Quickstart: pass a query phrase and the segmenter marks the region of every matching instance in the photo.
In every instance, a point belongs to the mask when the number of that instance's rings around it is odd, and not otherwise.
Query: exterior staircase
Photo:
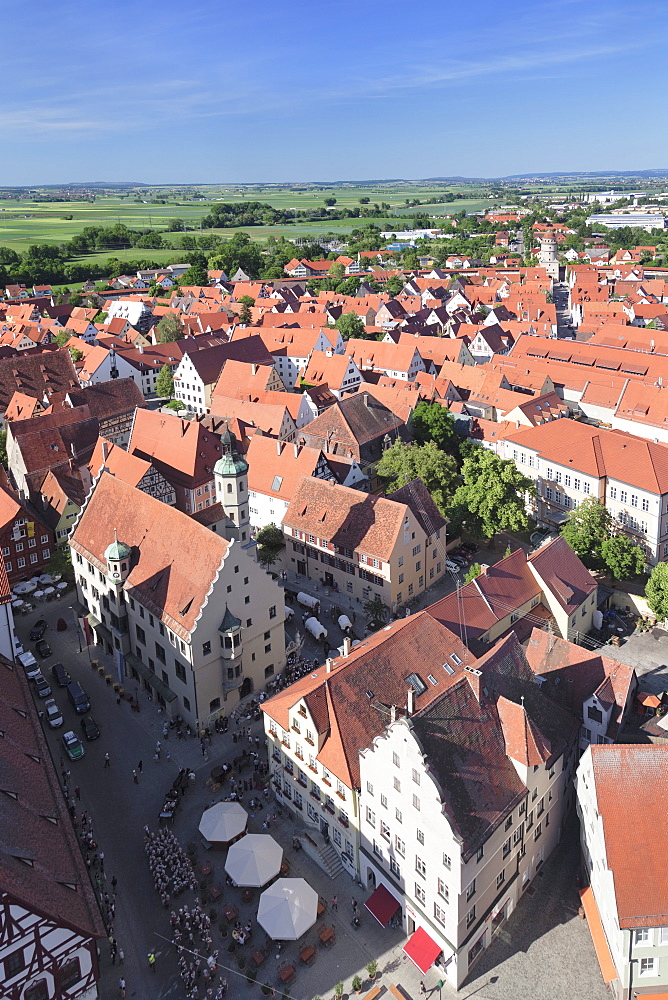
[[[308,833],[299,834],[298,838],[304,851],[329,877],[333,879],[343,872],[343,867],[340,861],[338,853],[331,844],[326,844],[320,845]]]

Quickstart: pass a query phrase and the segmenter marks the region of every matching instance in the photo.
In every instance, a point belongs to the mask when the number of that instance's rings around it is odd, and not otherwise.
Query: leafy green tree
[[[627,580],[634,576],[639,576],[644,570],[646,558],[642,548],[636,544],[627,536],[623,534],[618,534],[604,540],[601,545],[601,558],[614,579],[619,580]]]
[[[341,263],[334,262],[330,268],[328,272],[328,278],[333,279],[340,281],[345,277],[345,266]]]
[[[185,404],[180,400],[173,400],[167,404],[167,407],[173,410],[177,413],[185,408]]]
[[[457,490],[453,499],[455,509],[460,505],[468,511],[463,520],[468,530],[477,537],[490,539],[501,530],[518,531],[527,530],[529,523],[526,507],[527,496],[535,496],[535,488],[532,480],[522,475],[511,460],[503,460],[487,449],[478,446],[470,449],[461,469],[463,483]]]
[[[668,616],[668,564],[660,562],[653,569],[649,579],[645,588],[645,596],[652,611],[659,620],[665,620]]]
[[[512,554],[512,549],[510,543],[508,543],[504,552],[504,558],[506,558]]]
[[[58,548],[52,554],[49,562],[48,571],[51,574],[60,574],[67,580],[72,581],[74,577],[71,559],[71,550],[67,544],[62,548]]]
[[[563,536],[571,547],[585,564],[592,568],[601,566],[603,561],[602,554],[602,546],[604,541],[610,538],[612,526],[612,518],[606,507],[598,501],[596,497],[591,496],[582,502],[571,514],[568,520],[561,530]]]
[[[78,292],[74,292],[69,295],[68,302],[70,303],[68,304],[74,307],[80,306],[84,303],[84,298],[82,294]]]
[[[71,331],[63,330],[58,332],[55,336],[55,341],[60,348],[64,347],[68,340],[70,340],[72,336]]]
[[[385,284],[385,290],[389,295],[393,297],[399,294],[403,289],[405,282],[403,276],[397,275],[392,275]]]
[[[0,462],[6,469],[8,460],[7,457],[6,443],[7,439],[7,430],[0,430]]]
[[[181,339],[183,335],[180,321],[178,316],[173,313],[167,313],[157,324],[156,328],[157,342],[162,343],[174,342]]]
[[[263,566],[269,566],[275,563],[281,551],[285,546],[285,539],[282,530],[276,525],[272,523],[266,526],[259,531],[256,536],[258,562]]]
[[[460,438],[456,431],[454,418],[448,409],[437,402],[429,402],[425,400],[421,400],[414,409],[410,421],[410,426],[414,437],[420,445],[432,441],[442,450],[452,454],[458,454]]]
[[[239,315],[239,320],[241,323],[248,324],[252,321],[251,307],[255,305],[255,299],[249,295],[244,295],[239,300],[242,306]]]
[[[387,622],[389,615],[389,609],[378,595],[364,602],[363,607],[364,612],[367,617],[372,628],[377,629],[381,628]]]
[[[370,198],[365,196],[359,198],[359,204],[362,205],[368,205],[370,202]]]
[[[328,197],[324,199],[324,204],[327,206],[333,206],[337,203],[337,199],[334,197]]]
[[[351,338],[363,338],[367,335],[363,320],[352,312],[341,314],[334,326],[338,329],[343,339],[347,340]]]
[[[156,380],[156,392],[159,397],[171,399],[174,391],[174,381],[172,368],[168,364],[164,364]]]
[[[483,572],[482,567],[478,562],[471,564],[465,574],[464,579],[465,583],[469,583]]]
[[[426,487],[440,512],[444,514],[456,489],[458,476],[457,463],[453,457],[440,450],[433,441],[423,444],[406,444],[397,440],[385,452],[376,466],[376,473],[385,481],[386,493],[398,489],[414,479],[420,478]]]
[[[207,267],[198,263],[190,265],[188,269],[183,274],[179,280],[179,284],[183,286],[207,286],[209,282]]]
[[[71,347],[73,348],[69,348],[69,352],[73,362],[77,362],[82,360],[84,356],[83,351],[77,348]]]

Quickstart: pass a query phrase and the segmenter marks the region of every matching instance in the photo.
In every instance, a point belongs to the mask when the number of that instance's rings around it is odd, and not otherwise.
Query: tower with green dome
[[[227,538],[238,540],[242,545],[248,544],[250,537],[248,483],[248,462],[237,452],[235,436],[227,428],[221,437],[222,455],[213,468],[217,502],[220,503],[229,521],[226,531]]]

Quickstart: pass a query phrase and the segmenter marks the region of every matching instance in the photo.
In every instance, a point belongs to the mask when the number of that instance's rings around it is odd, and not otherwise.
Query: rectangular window
[[[482,860],[484,852],[484,849],[482,845],[477,851],[476,860],[478,863]]]
[[[375,812],[371,808],[367,806],[366,812],[366,816],[367,822],[370,826],[375,827],[375,820],[376,822]]]
[[[434,918],[440,923],[444,925],[446,920],[446,914],[445,912],[438,903],[434,903]]]
[[[399,837],[395,835],[395,850],[400,856],[405,857],[405,842]]]
[[[502,869],[497,876],[496,882],[496,886],[497,890],[502,886],[505,880],[505,869]]]
[[[416,769],[412,769],[412,781],[418,785],[420,785],[420,774]]]
[[[437,883],[437,890],[439,895],[447,902],[449,902],[449,889],[447,885],[442,878],[438,878]]]
[[[202,655],[206,656],[211,653],[211,641],[207,641],[202,644]]]
[[[420,800],[418,796],[417,795],[413,795],[412,800],[413,807],[418,811],[420,811]]]
[[[639,928],[635,930],[635,945],[644,944],[649,942],[649,928]]]
[[[4,958],[5,979],[11,979],[25,968],[24,949],[19,949]]]
[[[81,979],[81,975],[80,962],[78,958],[73,958],[64,962],[59,971],[59,979],[60,987],[63,991],[71,987]]]
[[[137,639],[141,644],[146,645],[146,637],[145,632],[143,628],[137,624],[135,624],[135,628]]]
[[[640,976],[652,976],[656,975],[655,968],[655,958],[640,958]]]
[[[390,829],[389,825],[385,822],[381,820],[380,823],[380,832],[381,836],[389,842],[390,840]]]
[[[416,836],[418,841],[421,845],[424,845],[425,841],[424,833],[422,830],[418,829],[416,832]]]
[[[503,859],[507,858],[510,853],[511,849],[511,839],[509,838],[504,842],[503,849]]]
[[[475,905],[467,912],[466,921],[466,925],[467,929],[473,924],[476,918],[476,909]]]
[[[416,855],[415,864],[415,869],[422,877],[426,877],[426,864],[422,858]]]
[[[381,806],[386,809],[388,808],[388,804],[387,797],[382,792],[380,798]]]
[[[445,869],[451,870],[451,858],[448,854],[444,853],[442,859],[443,866],[447,868]]]
[[[426,893],[424,887],[417,883],[415,883],[415,897],[423,906],[426,901]]]
[[[400,767],[400,760],[399,755],[395,752],[393,752],[393,763],[396,767]]]
[[[468,901],[475,895],[476,889],[476,879],[474,878],[467,888],[466,891],[466,900]]]
[[[399,792],[401,791],[401,784],[400,779],[395,776],[393,780],[394,789]]]
[[[397,878],[401,878],[401,872],[400,867],[394,858],[390,858],[389,865],[391,873]]]
[[[395,808],[395,817],[397,821],[397,822],[402,823],[402,813],[400,809],[399,808]]]

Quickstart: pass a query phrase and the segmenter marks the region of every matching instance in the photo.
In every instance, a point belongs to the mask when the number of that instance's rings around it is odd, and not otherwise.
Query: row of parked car
[[[475,553],[479,548],[477,544],[472,542],[464,543],[458,548],[447,553],[446,564],[446,568],[452,572],[458,572],[459,570],[467,568],[472,563]]]
[[[34,686],[37,697],[45,700],[42,714],[50,728],[60,728],[64,723],[63,714],[52,694],[52,688],[32,653],[25,652],[17,639],[17,658],[24,668],[27,676]],[[100,733],[99,728],[91,715],[85,715],[90,709],[90,702],[87,694],[78,681],[73,681],[65,667],[60,661],[51,665],[50,671],[53,684],[58,687],[66,689],[68,698],[77,714],[85,714],[81,720],[81,729],[86,740],[90,741],[99,737]],[[30,640],[36,642],[35,649],[42,660],[51,655],[51,648],[43,637],[49,625],[44,619],[40,619],[33,626],[30,633]],[[85,752],[82,742],[74,731],[67,731],[62,738],[65,751],[71,760],[75,760],[83,756]]]

